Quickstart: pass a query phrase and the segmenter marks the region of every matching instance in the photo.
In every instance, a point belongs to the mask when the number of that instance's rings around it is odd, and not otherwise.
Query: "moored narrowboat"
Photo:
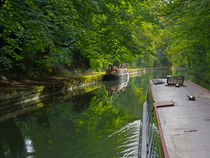
[[[121,64],[117,66],[118,67],[111,65],[110,65],[108,69],[106,71],[106,75],[103,76],[103,80],[106,81],[119,80],[125,77],[129,77],[129,74],[125,64]]]

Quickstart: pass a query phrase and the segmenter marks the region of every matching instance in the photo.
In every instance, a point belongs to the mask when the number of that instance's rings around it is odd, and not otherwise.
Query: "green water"
[[[43,101],[43,107],[33,111],[29,111],[22,115],[4,121],[0,123],[0,158],[103,158],[138,157],[140,142],[142,107],[143,102],[147,100],[147,94],[149,86],[149,79],[166,76],[171,72],[161,70],[163,71],[153,71],[130,78],[129,81],[118,83],[102,83],[95,89],[86,93],[81,93],[77,95],[66,97],[51,96],[48,100]],[[152,157],[160,157],[158,153]]]

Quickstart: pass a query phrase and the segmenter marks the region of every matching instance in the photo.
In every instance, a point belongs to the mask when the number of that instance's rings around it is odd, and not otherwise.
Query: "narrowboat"
[[[106,73],[103,77],[104,82],[105,81],[109,81],[120,80],[123,78],[129,78],[129,75],[128,70],[125,65],[126,64],[121,64],[117,66],[112,66],[111,64],[107,70],[106,69]]]

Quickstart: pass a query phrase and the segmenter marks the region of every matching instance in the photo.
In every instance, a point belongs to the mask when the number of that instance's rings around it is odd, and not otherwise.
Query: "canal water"
[[[163,77],[171,73],[169,70],[163,70],[159,71],[150,71],[120,82],[102,82],[97,84],[93,87],[81,93],[68,96],[60,96],[62,95],[53,96],[42,102],[42,107],[33,111],[29,111],[24,114],[20,115],[15,118],[11,118],[0,122],[0,158],[126,158],[130,157],[135,158],[139,157],[139,151],[141,148],[141,128],[142,106],[147,99],[149,88],[149,80],[153,78]],[[153,156],[157,158],[161,156],[157,150]]]

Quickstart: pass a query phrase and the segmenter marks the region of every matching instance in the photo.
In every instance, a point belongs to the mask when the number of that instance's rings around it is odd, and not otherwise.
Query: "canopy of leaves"
[[[136,55],[146,56],[150,56],[151,52],[152,41],[149,33],[144,30],[154,30],[154,27],[149,23],[157,21],[149,9],[149,2],[134,0],[117,0],[113,1],[107,0],[102,0],[98,1],[94,0],[43,0],[2,0],[0,3],[0,65],[1,71],[14,70],[19,70],[27,72],[46,72],[50,73],[55,63],[61,63],[69,66],[73,64],[82,64],[74,62],[75,54],[79,54],[79,58],[89,59],[87,60],[81,60],[94,69],[99,69],[105,64],[110,64],[117,60],[119,62],[132,61]]]
[[[168,61],[175,67],[183,67],[203,78],[208,82],[209,78],[210,62],[209,18],[210,14],[209,3],[207,0],[196,1],[190,0],[149,0],[145,1],[133,0],[71,0],[1,0],[0,5],[0,72],[11,71],[19,71],[28,73],[32,76],[38,76],[42,73],[52,73],[56,65],[62,64],[69,68],[89,68],[97,70],[110,64],[122,62],[128,62],[132,67],[163,66],[168,65]]]
[[[167,57],[174,67],[184,67],[188,69],[187,71],[197,74],[198,78],[206,80],[206,82],[209,82],[210,74],[209,75],[210,65],[210,33],[209,29],[210,23],[210,5],[209,1],[205,0],[196,1],[190,0],[161,1],[161,0],[157,2],[157,14],[160,18],[162,25],[162,32],[160,35],[160,42],[157,43],[160,45],[165,46],[165,50],[164,50],[167,55]]]

